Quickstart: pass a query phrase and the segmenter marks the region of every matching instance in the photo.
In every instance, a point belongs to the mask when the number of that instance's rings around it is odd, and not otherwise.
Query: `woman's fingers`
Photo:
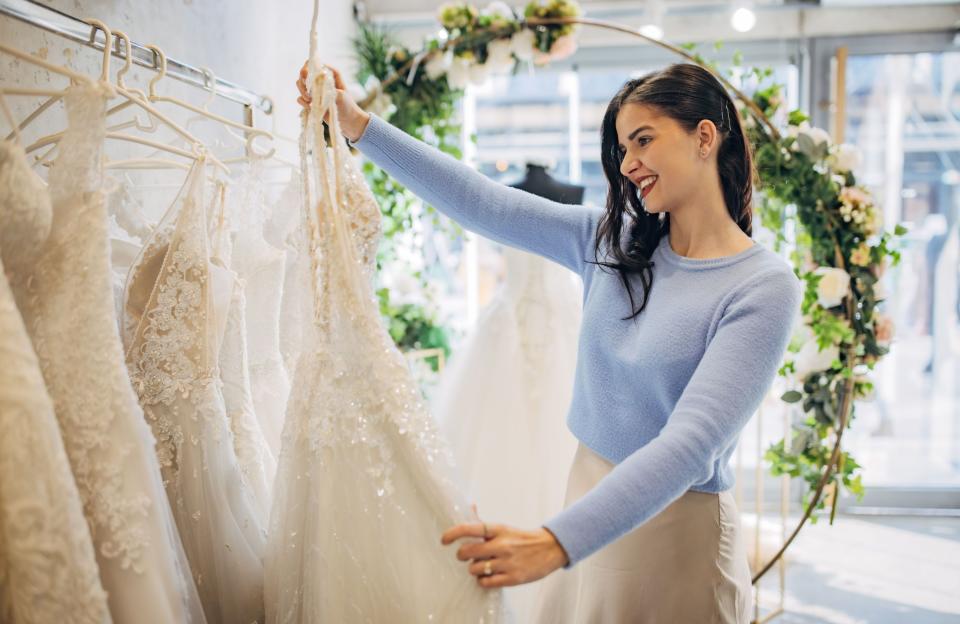
[[[468,566],[469,573],[475,576],[491,576],[496,574],[505,572],[505,567],[502,559],[492,558],[493,559],[476,560]]]
[[[517,584],[513,581],[511,576],[507,574],[495,574],[491,576],[479,576],[477,580],[480,586],[486,588],[499,588],[511,586]]]
[[[443,545],[448,545],[453,542],[464,537],[483,538],[487,535],[485,524],[479,523],[466,523],[455,526],[443,533],[441,539]]]

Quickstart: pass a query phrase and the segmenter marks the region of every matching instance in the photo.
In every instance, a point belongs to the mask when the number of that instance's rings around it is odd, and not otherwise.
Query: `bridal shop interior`
[[[562,263],[498,243],[434,206],[460,182],[438,174],[417,194],[418,170],[440,162],[403,143],[404,174],[380,169],[390,125],[494,180],[559,203],[604,210],[609,190],[602,129],[607,104],[626,82],[679,62],[701,65],[723,82],[754,150],[753,237],[807,286],[773,381],[727,371],[731,388],[771,383],[728,451],[739,533],[752,580],[749,607],[730,622],[920,624],[960,621],[960,3],[934,0],[550,0],[465,3],[418,0],[182,0],[0,0],[0,254],[5,278],[0,286],[0,622],[543,622],[551,578],[494,591],[477,585],[493,571],[471,571],[439,537],[453,525],[508,526],[537,529],[562,512],[578,440],[565,424],[573,397],[586,283]],[[328,66],[337,69],[349,96],[374,118],[363,137],[352,137]],[[306,60],[311,101],[302,107],[297,83]],[[607,615],[564,622],[633,622]],[[650,381],[625,376],[615,384],[641,387]]]

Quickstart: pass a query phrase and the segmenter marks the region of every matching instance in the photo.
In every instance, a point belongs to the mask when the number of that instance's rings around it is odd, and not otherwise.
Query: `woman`
[[[734,478],[728,462],[740,432],[772,384],[800,303],[801,286],[785,262],[751,240],[753,159],[734,104],[718,80],[698,65],[677,64],[626,83],[610,102],[602,123],[601,161],[610,187],[605,210],[559,204],[499,184],[358,108],[337,74],[338,110],[344,135],[371,160],[425,200],[471,230],[499,242],[545,256],[580,274],[584,284],[584,306],[575,383],[567,424],[581,443],[569,476],[566,509],[534,531],[478,522],[453,527],[441,536],[445,545],[470,537],[456,552],[485,588],[529,583],[554,573],[543,588],[539,618],[543,622],[748,622],[751,584],[735,506],[729,492]],[[305,68],[298,81],[301,105],[309,104]]]

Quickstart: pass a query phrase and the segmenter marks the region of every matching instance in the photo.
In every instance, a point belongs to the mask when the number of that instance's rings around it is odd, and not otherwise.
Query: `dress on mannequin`
[[[450,442],[458,468],[482,516],[490,521],[521,527],[534,527],[563,509],[567,476],[578,443],[564,424],[572,393],[581,310],[581,289],[574,273],[541,257],[507,247],[503,251],[507,267],[506,282],[483,313],[472,334],[453,358],[443,375],[432,408]],[[556,181],[541,166],[529,165],[525,179],[513,186],[564,203],[580,203],[584,189]],[[518,622],[530,621],[541,582],[505,589]]]

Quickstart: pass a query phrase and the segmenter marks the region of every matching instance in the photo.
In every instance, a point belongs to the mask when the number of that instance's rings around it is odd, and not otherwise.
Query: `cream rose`
[[[465,89],[468,85],[470,81],[470,68],[472,64],[471,60],[463,57],[454,57],[447,71],[447,78],[449,86],[453,89]]]
[[[513,34],[510,40],[512,53],[521,61],[529,61],[533,59],[535,51],[536,38],[534,32],[529,29],[523,29]]]
[[[860,166],[862,160],[860,150],[851,144],[844,143],[838,146],[833,157],[833,166],[834,170],[844,172],[852,172]]]
[[[841,304],[845,296],[849,293],[850,283],[850,275],[845,271],[841,269],[832,267],[819,267],[814,272],[815,275],[821,276],[817,289],[819,304],[825,308],[830,308],[835,307]]]
[[[828,370],[830,368],[833,361],[839,359],[840,354],[839,347],[832,345],[821,351],[815,339],[811,339],[803,345],[800,351],[798,352],[794,361],[795,367],[795,374],[797,379],[804,380],[812,373]]]

